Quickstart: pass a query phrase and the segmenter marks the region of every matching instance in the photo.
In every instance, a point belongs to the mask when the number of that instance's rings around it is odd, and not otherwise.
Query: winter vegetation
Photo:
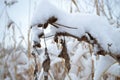
[[[28,2],[24,4],[25,0],[3,0],[0,1],[1,5],[3,5],[0,11],[0,25],[1,29],[0,33],[1,37],[0,42],[0,80],[120,80],[120,9],[119,11],[120,5],[120,0],[26,0]],[[19,15],[13,12],[18,10],[24,14],[20,23],[18,19],[22,17]],[[27,9],[23,6],[28,5]],[[21,10],[28,12],[26,13],[20,11]],[[23,8],[19,10],[20,7]]]

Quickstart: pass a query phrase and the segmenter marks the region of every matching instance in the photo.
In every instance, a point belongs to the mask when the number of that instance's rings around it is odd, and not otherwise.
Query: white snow
[[[52,16],[58,17],[59,16],[64,13],[61,12],[63,11],[59,11],[56,7],[51,4],[53,3],[48,3],[51,1],[45,0],[41,0],[39,4],[37,9],[33,15],[31,23],[31,26],[34,26],[38,24],[43,24],[44,23]],[[59,13],[59,14],[56,13],[60,12]],[[37,16],[34,16],[35,15]]]
[[[38,42],[39,44],[40,40],[38,36],[42,33],[43,33],[42,29],[38,29],[37,27],[33,27],[32,30],[32,34],[31,32],[32,36],[32,41]]]
[[[120,77],[120,65],[117,63],[116,63],[110,67],[106,73],[108,73],[118,77]]]
[[[95,74],[94,77],[95,75],[94,80],[100,80],[101,76],[113,65],[116,61],[108,55],[104,56],[100,56],[100,58],[97,62],[97,65],[95,67]]]
[[[75,74],[71,73],[69,73],[65,78],[65,80],[79,80],[77,76]]]

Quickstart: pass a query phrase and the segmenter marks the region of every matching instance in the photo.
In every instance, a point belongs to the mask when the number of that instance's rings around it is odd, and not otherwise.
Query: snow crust
[[[59,32],[67,32],[72,34],[78,37],[84,36],[83,35],[87,32],[89,32],[93,37],[97,39],[98,42],[102,47],[105,51],[109,52],[109,51],[113,53],[118,54],[120,53],[120,40],[119,42],[120,38],[120,32],[118,31],[108,23],[108,22],[104,17],[96,16],[98,15],[84,14],[76,13],[72,14],[63,12],[65,11],[60,10],[53,5],[53,4],[49,2],[51,1],[46,0],[42,0],[39,5],[37,10],[36,10],[34,15],[32,19],[31,26],[33,26],[39,24],[44,24],[49,18],[53,16],[57,18],[58,19],[56,23],[57,23],[71,27],[78,28],[76,29],[71,29],[63,27],[61,27],[57,29],[54,27],[51,28],[51,33],[54,32],[54,33]],[[109,48],[108,44],[112,44],[111,45]]]

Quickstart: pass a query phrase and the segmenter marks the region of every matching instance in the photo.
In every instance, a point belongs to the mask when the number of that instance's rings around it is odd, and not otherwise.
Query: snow
[[[52,4],[51,5],[50,1],[44,0],[45,1],[41,1],[32,19],[31,26],[34,26],[38,24],[44,24],[49,18],[53,16],[57,18],[58,19],[56,23],[57,23],[71,27],[76,28],[78,29],[72,29],[60,26],[61,27],[57,29],[54,27],[51,28],[51,32],[57,33],[55,32],[67,32],[74,35],[78,37],[80,37],[84,35],[85,35],[86,32],[89,32],[98,42],[105,51],[109,52],[108,47],[109,47],[110,51],[115,54],[119,54],[120,52],[120,40],[119,42],[120,36],[120,32],[115,30],[115,28],[111,26],[107,20],[103,17],[102,17],[95,15],[87,14],[73,13],[75,14],[66,13],[63,11],[59,9]],[[108,46],[108,44],[112,44],[111,47]]]
[[[60,12],[56,7],[51,4],[53,3],[48,3],[51,1],[45,0],[41,0],[39,4],[37,9],[33,15],[31,23],[31,26],[34,26],[38,24],[42,24],[46,22],[51,16],[56,16],[54,17],[60,16],[60,15],[62,11]],[[56,13],[61,12],[58,14]],[[62,14],[63,14],[63,13],[62,12]],[[37,16],[34,16],[35,15]]]
[[[52,57],[51,60],[52,61],[50,65],[52,66],[53,65],[57,63],[62,62],[62,59],[57,57]]]
[[[100,56],[100,58],[97,62],[97,65],[95,65],[95,74],[94,77],[95,75],[94,80],[100,80],[101,76],[113,65],[116,61],[108,55],[104,56]]]
[[[50,55],[54,55],[58,56],[61,51],[60,48],[59,50],[56,44],[52,44],[52,41],[47,41],[47,44],[51,43],[51,45],[48,45],[48,53],[52,54]]]
[[[81,46],[79,43],[78,48],[80,48],[75,51],[75,55],[73,56],[72,56],[71,60],[73,64],[77,64],[78,60],[84,55],[89,52],[88,50],[84,49],[82,49],[82,44]]]
[[[120,77],[120,65],[117,63],[114,64],[110,67],[106,73],[107,73]]]
[[[40,42],[39,35],[43,33],[42,29],[39,29],[35,27],[33,28],[32,29],[32,34],[31,32],[32,36],[32,41],[38,42],[39,43]]]
[[[77,76],[72,73],[69,73],[65,78],[65,80],[79,80]]]
[[[68,15],[70,17],[67,17],[67,16],[62,19],[57,21],[57,23],[63,24],[69,26],[71,26],[79,29],[73,29],[63,28],[63,27],[58,30],[57,32],[67,32],[79,37],[80,37],[86,33],[84,32],[89,32],[98,42],[102,47],[104,50],[109,52],[108,48],[108,44],[112,44],[111,48],[110,46],[110,51],[113,53],[119,54],[120,52],[120,41],[119,43],[120,36],[119,34],[120,32],[116,31],[114,27],[113,29],[112,25],[111,27],[108,22],[105,18],[96,16],[96,15],[80,14],[70,14],[70,16]]]

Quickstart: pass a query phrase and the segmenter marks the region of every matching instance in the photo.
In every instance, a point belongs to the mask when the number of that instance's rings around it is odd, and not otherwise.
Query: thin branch
[[[57,28],[60,28],[58,26],[52,23],[51,24],[51,25]]]
[[[54,36],[55,35],[51,35],[47,36],[43,36],[40,38],[49,38]]]
[[[28,48],[27,46],[28,50],[28,54],[30,57],[31,49],[31,44],[30,37],[31,29],[29,27],[28,31],[28,35],[27,33],[28,37],[27,36],[28,40],[27,38],[28,46]],[[29,7],[28,16],[28,26],[30,26],[30,18],[31,12],[30,14],[31,8],[31,0],[29,0],[29,2],[28,9]]]
[[[79,28],[71,27],[64,25],[57,23],[52,23],[55,25],[61,26],[67,28],[73,29],[77,29]]]

